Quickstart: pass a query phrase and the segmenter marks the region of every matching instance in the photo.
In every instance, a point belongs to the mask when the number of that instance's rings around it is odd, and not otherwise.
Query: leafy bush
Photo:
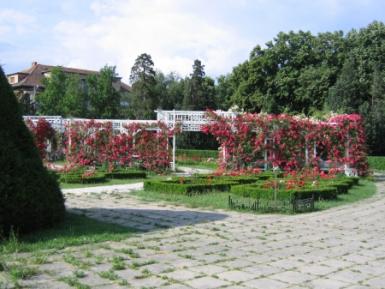
[[[240,185],[231,187],[231,193],[245,197],[253,198],[258,199],[274,199],[274,195],[278,200],[282,200],[286,199],[290,200],[297,199],[302,199],[311,198],[313,195],[316,200],[321,199],[335,199],[337,195],[337,189],[334,187],[328,187],[308,188],[288,190],[278,190],[275,194],[274,189],[268,188],[264,188],[258,185],[250,185],[246,186]]]
[[[383,156],[369,156],[368,159],[369,166],[371,169],[378,170],[385,170],[385,157]]]
[[[48,172],[44,167],[40,158],[38,150],[34,144],[33,139],[22,118],[17,101],[9,84],[1,68],[0,69],[0,98],[1,102],[0,111],[0,206],[0,237],[3,235],[7,236],[11,230],[21,233],[33,231],[46,227],[51,226],[63,219],[65,210],[64,203],[64,199],[59,187],[56,177]]]
[[[97,171],[91,174],[92,173],[88,174],[83,170],[79,170],[81,171],[75,171],[66,173],[62,173],[60,177],[60,181],[63,183],[78,183],[87,184],[104,182],[106,179],[105,173]]]
[[[199,194],[214,191],[230,191],[231,185],[236,184],[233,182],[225,182],[227,181],[219,182],[214,181],[210,182],[205,182],[195,178],[192,182],[191,178],[190,180],[183,180],[179,181],[175,180],[159,181],[144,181],[144,189],[146,190],[164,193],[181,194],[191,195],[195,194]]]
[[[146,178],[147,175],[145,171],[137,169],[115,169],[111,172],[106,172],[105,175],[107,178],[114,179],[129,179],[142,178]]]

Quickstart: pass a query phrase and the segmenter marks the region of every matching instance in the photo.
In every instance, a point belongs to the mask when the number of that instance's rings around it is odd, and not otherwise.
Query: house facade
[[[8,81],[12,87],[18,100],[24,106],[24,111],[30,114],[34,114],[36,106],[35,98],[38,93],[44,90],[44,86],[41,81],[46,77],[49,77],[52,69],[58,66],[56,66],[41,64],[33,61],[31,67],[16,73],[7,74]],[[69,74],[74,74],[79,76],[80,80],[85,83],[88,76],[100,73],[97,71],[74,68],[60,66],[64,73]],[[128,92],[130,88],[128,85],[121,81],[121,77],[116,77],[114,84],[115,89],[120,92]]]

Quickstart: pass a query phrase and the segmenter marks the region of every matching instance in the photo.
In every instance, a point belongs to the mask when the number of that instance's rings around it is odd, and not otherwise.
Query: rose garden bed
[[[358,184],[360,178],[350,178],[342,176],[328,176],[328,178],[320,178],[306,179],[302,176],[295,178],[291,176],[284,176],[280,174],[270,172],[267,172],[256,175],[250,176],[205,176],[185,178],[183,177],[166,180],[152,180],[144,182],[144,190],[168,194],[182,194],[192,196],[199,194],[214,192],[228,192],[235,196],[254,199],[275,200],[286,200],[291,201],[311,198],[315,200],[325,200],[336,199],[338,195],[348,193],[349,189]]]

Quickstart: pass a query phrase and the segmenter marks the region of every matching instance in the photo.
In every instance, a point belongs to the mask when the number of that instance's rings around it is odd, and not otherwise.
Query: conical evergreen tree
[[[56,178],[47,171],[43,165],[38,152],[31,135],[24,123],[21,116],[20,109],[12,89],[8,83],[3,71],[0,66],[0,184],[0,240],[2,235],[7,236],[11,230],[17,233],[21,233],[30,232],[42,228],[50,226],[62,220],[65,212],[64,199],[57,182]]]

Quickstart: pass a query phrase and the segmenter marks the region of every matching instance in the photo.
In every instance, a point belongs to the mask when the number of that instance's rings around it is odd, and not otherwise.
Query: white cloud
[[[207,74],[216,75],[229,71],[235,65],[246,58],[253,44],[239,37],[237,32],[229,25],[201,13],[187,9],[187,1],[175,0],[151,0],[137,1],[113,0],[111,1],[94,1],[90,7],[97,19],[91,22],[73,21],[60,21],[55,28],[58,43],[65,52],[67,63],[62,64],[98,69],[106,63],[117,66],[120,73],[127,80],[132,66],[137,56],[144,52],[151,54],[157,68],[165,72],[175,71],[183,75],[187,75],[191,72],[194,59],[199,58],[206,66]]]
[[[12,34],[17,34],[19,35],[27,32],[30,27],[36,21],[33,17],[25,13],[12,9],[4,9],[0,11],[0,36]]]

